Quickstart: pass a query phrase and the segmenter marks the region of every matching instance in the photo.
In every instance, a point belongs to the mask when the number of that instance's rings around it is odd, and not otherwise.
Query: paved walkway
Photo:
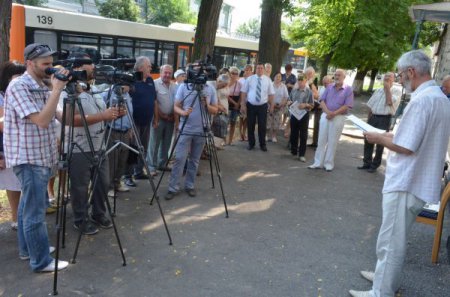
[[[308,170],[306,164],[293,160],[286,148],[286,143],[280,134],[280,143],[269,143],[267,154],[257,149],[250,152],[245,149],[246,143],[240,142],[219,152],[223,181],[230,217],[225,219],[224,208],[216,178],[216,189],[211,189],[211,178],[207,161],[201,163],[201,174],[197,183],[198,196],[192,199],[183,192],[171,201],[160,200],[174,243],[170,246],[157,206],[147,204],[152,192],[148,182],[139,180],[138,187],[118,197],[116,222],[127,260],[127,266],[123,267],[117,243],[112,230],[103,230],[97,235],[83,237],[76,263],[59,274],[59,296],[150,296],[154,297],[177,296],[231,296],[294,296],[298,297],[321,296],[348,296],[348,289],[370,289],[370,284],[359,276],[359,269],[374,269],[376,237],[381,220],[381,189],[384,177],[383,168],[374,174],[359,171],[355,168],[362,163],[362,139],[343,136],[337,149],[335,170],[330,173],[320,170]],[[450,267],[447,262],[445,241],[441,244],[440,265],[431,265],[431,251],[434,228],[416,223],[410,236],[405,268],[402,277],[402,296],[413,297],[448,296],[450,291]],[[0,296],[48,296],[52,291],[53,274],[32,274],[27,263],[19,260],[15,233],[6,224],[0,225]],[[77,234],[69,225],[67,232],[66,248],[61,251],[61,259],[72,258]],[[50,239],[55,240],[54,216],[48,216]],[[159,192],[162,197],[167,189],[167,174]],[[312,160],[314,151],[308,148],[306,158]],[[450,231],[446,220],[444,234],[445,239]],[[353,129],[347,125],[346,131]]]

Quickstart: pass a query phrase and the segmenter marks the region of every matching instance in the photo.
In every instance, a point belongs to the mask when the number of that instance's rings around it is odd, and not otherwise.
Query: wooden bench
[[[446,207],[448,202],[450,198],[450,183],[448,183],[443,192],[441,198],[440,204],[439,211],[436,218],[425,217],[420,215],[416,217],[416,221],[418,222],[435,226],[435,232],[432,250],[432,263],[437,265],[438,259],[440,246],[443,226],[444,216]]]

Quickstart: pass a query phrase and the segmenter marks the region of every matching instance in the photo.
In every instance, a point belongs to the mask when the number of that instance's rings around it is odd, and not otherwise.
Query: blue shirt
[[[204,131],[203,127],[210,121],[204,118],[202,120],[202,112],[200,108],[200,98],[197,97],[197,91],[193,90],[193,85],[189,84],[189,90],[187,84],[182,84],[178,89],[175,99],[175,103],[181,102],[182,109],[186,110],[187,108],[192,106],[193,110],[191,114],[187,117],[181,116],[179,125],[180,131],[182,128],[184,133],[190,133],[194,134],[203,135]],[[206,97],[207,102],[212,105],[217,104],[217,99],[214,88],[207,84],[205,84],[201,93],[202,95]],[[204,112],[209,116],[206,108],[204,105]],[[186,124],[183,127],[185,120]]]
[[[111,128],[115,130],[125,131],[130,130],[132,126],[130,122],[128,114],[123,116],[113,121],[110,121],[107,125]],[[109,100],[108,99],[109,90],[102,93],[102,95],[103,99],[107,105],[108,106],[114,106],[118,104],[118,102],[117,95],[112,90]],[[127,93],[123,93],[124,104],[126,104],[128,112],[128,113],[132,118],[133,114],[133,110],[132,101],[130,95]]]
[[[136,125],[141,126],[146,126],[150,125],[153,117],[154,109],[154,104],[156,97],[156,92],[154,82],[150,76],[145,82],[141,81],[134,84],[134,90],[130,91],[131,99],[132,97],[133,114],[133,118]]]

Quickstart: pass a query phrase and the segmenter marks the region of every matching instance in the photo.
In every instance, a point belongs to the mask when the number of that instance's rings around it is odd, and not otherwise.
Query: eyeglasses
[[[404,73],[408,71],[410,69],[408,68],[396,74],[397,79],[398,78],[401,78],[403,74]]]
[[[231,72],[231,75],[238,75],[238,73],[236,72]]]
[[[26,60],[31,60],[37,57],[43,53],[43,52],[52,51],[50,47],[47,45],[38,45],[29,52],[26,57]]]

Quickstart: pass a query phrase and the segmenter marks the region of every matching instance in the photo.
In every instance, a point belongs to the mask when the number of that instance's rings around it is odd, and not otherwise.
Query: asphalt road
[[[174,243],[171,247],[157,207],[148,203],[152,190],[148,181],[138,181],[138,187],[117,198],[117,215],[115,219],[125,254],[127,265],[123,266],[116,238],[112,230],[101,230],[98,235],[82,237],[76,264],[59,273],[58,291],[60,296],[150,296],[154,297],[177,296],[199,297],[204,296],[295,296],[299,297],[320,296],[348,296],[348,289],[370,289],[370,283],[360,277],[359,270],[374,269],[376,236],[381,222],[381,190],[384,178],[384,166],[373,174],[355,169],[362,163],[363,142],[359,138],[343,136],[337,149],[335,169],[331,172],[307,169],[315,152],[308,147],[306,164],[292,159],[280,132],[279,143],[268,143],[269,151],[265,153],[257,149],[250,152],[245,149],[246,143],[240,142],[219,152],[222,178],[230,217],[225,219],[224,206],[215,170],[216,189],[211,189],[210,165],[203,160],[197,184],[198,197],[190,198],[184,192],[168,202],[161,198],[161,204]],[[450,226],[446,219],[438,266],[431,264],[431,252],[434,230],[429,226],[415,223],[408,244],[408,251],[402,279],[401,296],[413,297],[450,296],[450,272],[445,245]],[[53,274],[37,274],[30,271],[27,263],[18,259],[16,235],[6,223],[0,226],[0,296],[47,296],[52,293]],[[61,259],[68,260],[73,255],[77,234],[70,225],[71,216],[69,207],[66,249],[61,250]],[[54,214],[48,217],[48,227],[52,242],[55,241]],[[167,173],[158,192],[162,196],[167,192]],[[354,111],[362,116],[364,112],[360,101]],[[357,132],[350,126],[346,126],[346,135],[353,135]]]

